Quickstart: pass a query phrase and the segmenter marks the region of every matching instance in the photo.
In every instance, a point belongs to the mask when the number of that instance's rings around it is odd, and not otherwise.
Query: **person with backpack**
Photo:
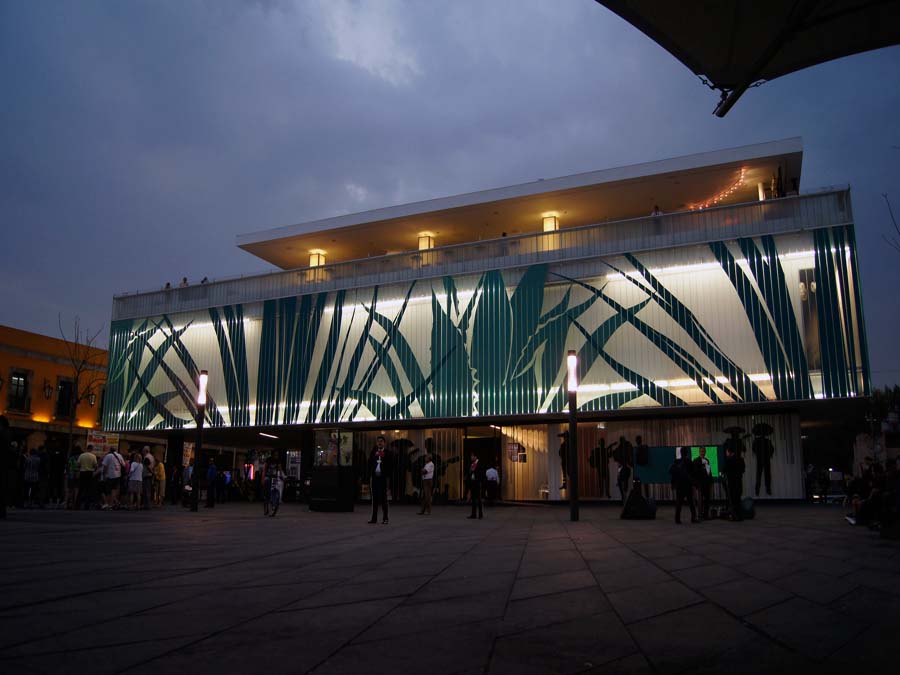
[[[681,513],[682,505],[686,501],[690,508],[692,524],[698,522],[696,511],[693,499],[693,492],[694,482],[692,473],[693,469],[690,453],[690,448],[686,447],[677,447],[678,458],[670,467],[671,484],[675,493],[676,504],[675,515],[675,524],[681,524]]]

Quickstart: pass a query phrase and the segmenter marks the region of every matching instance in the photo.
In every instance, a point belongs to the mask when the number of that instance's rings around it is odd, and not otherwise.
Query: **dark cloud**
[[[107,324],[112,293],[161,285],[167,280],[257,272],[267,266],[233,246],[235,234],[375,207],[801,134],[805,144],[804,188],[851,183],[860,243],[866,314],[876,383],[900,381],[900,360],[892,341],[899,328],[894,296],[899,258],[881,243],[889,221],[880,193],[891,193],[900,212],[900,143],[895,120],[900,104],[900,51],[895,47],[822,65],[752,89],[723,121],[710,115],[717,97],[660,47],[594,2],[357,2],[350,0],[223,2],[11,2],[0,4],[0,60],[5,99],[0,111],[0,206],[6,243],[2,270],[3,323],[54,335],[58,313],[79,314],[87,325]]]

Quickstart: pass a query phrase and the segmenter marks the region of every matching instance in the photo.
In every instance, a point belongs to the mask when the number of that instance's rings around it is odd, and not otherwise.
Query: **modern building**
[[[447,498],[463,496],[465,466],[473,454],[500,468],[502,495],[508,499],[565,499],[568,493],[558,446],[567,416],[566,354],[578,353],[578,460],[582,499],[616,497],[612,446],[623,436],[635,449],[636,473],[664,497],[675,446],[711,447],[714,459],[732,434],[746,447],[746,492],[754,493],[757,473],[771,475],[771,498],[803,497],[802,420],[869,393],[870,380],[849,187],[801,191],[802,142],[795,138],[454,196],[240,235],[237,245],[285,271],[114,297],[104,429],[189,439],[196,425],[197,374],[208,369],[210,397],[204,419],[209,438],[224,444],[301,450],[313,465],[352,465],[364,477],[364,459],[377,434],[385,434],[398,459],[394,497],[416,493],[421,456],[426,449],[437,455],[440,491]]]

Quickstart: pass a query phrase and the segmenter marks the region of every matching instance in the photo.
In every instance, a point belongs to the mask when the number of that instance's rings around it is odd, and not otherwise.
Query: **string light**
[[[743,185],[745,178],[746,168],[741,168],[739,179],[729,187],[721,192],[715,195],[709,199],[701,203],[690,206],[690,210],[700,210],[718,205],[722,201],[730,196]]]

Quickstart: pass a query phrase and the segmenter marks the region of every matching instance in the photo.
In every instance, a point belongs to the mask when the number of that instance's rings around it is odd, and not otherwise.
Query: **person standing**
[[[693,460],[693,474],[698,496],[698,514],[701,519],[706,520],[709,516],[711,489],[713,480],[710,461],[706,457],[706,447],[700,445],[698,457]]]
[[[493,504],[495,500],[499,497],[500,478],[499,473],[494,465],[492,465],[486,470],[485,475],[486,494],[488,499],[489,504]]]
[[[66,456],[65,452],[59,444],[54,443],[49,450],[49,495],[50,501],[54,508],[62,508],[65,496],[66,462]]]
[[[133,453],[129,467],[129,488],[128,492],[129,498],[129,507],[135,510],[139,510],[141,505],[141,495],[143,491],[143,476],[144,466],[139,453]]]
[[[620,438],[615,445],[617,446],[614,452],[614,458],[618,464],[617,477],[617,486],[620,492],[621,502],[624,508],[627,495],[631,486],[631,479],[632,471],[631,467],[632,449],[631,443],[626,440],[624,436],[620,436]]]
[[[94,475],[98,467],[98,462],[92,445],[88,445],[84,452],[81,453],[78,458],[79,478],[78,494],[79,506],[86,509],[92,506],[94,499]]]
[[[743,520],[741,506],[743,486],[743,477],[745,470],[745,464],[743,458],[731,447],[726,447],[725,471],[727,488],[732,520],[739,521]]]
[[[422,469],[422,507],[419,514],[431,515],[434,472],[435,466],[430,453],[426,452],[425,463]]]
[[[159,507],[163,507],[166,489],[166,474],[164,462],[157,461],[154,470],[154,476],[155,480],[154,485],[154,504]]]
[[[206,475],[207,485],[207,495],[206,508],[214,508],[216,499],[216,481],[218,471],[215,462],[214,457],[210,456],[209,462]]]
[[[110,450],[102,461],[106,483],[105,495],[106,501],[103,507],[106,510],[120,508],[119,496],[122,474],[124,467],[124,460],[117,450]]]
[[[694,482],[692,476],[692,465],[690,455],[690,449],[686,447],[678,447],[679,456],[670,468],[671,483],[676,497],[675,524],[681,524],[681,513],[682,505],[686,501],[690,508],[692,523],[698,523],[693,497]]]
[[[25,504],[26,508],[32,508],[35,504],[40,502],[40,467],[41,461],[38,452],[33,449],[28,449],[26,455],[24,471],[25,497]]]
[[[170,500],[173,507],[177,505],[181,489],[183,472],[184,470],[180,462],[176,462],[172,470],[172,477],[169,485]]]
[[[467,476],[472,503],[472,508],[471,513],[468,519],[483,518],[482,494],[484,481],[484,470],[480,467],[480,463],[478,457],[473,455]]]
[[[774,446],[769,437],[773,432],[772,427],[766,423],[758,423],[753,429],[754,438],[751,448],[756,460],[755,496],[759,496],[762,478],[764,477],[765,483],[766,494],[771,496],[771,462],[775,451]]]
[[[10,430],[8,421],[5,416],[0,415],[0,519],[6,518],[7,503],[10,495],[9,484],[9,473],[10,465],[12,460],[10,450]]]
[[[77,508],[79,499],[78,491],[79,477],[79,464],[78,460],[80,452],[76,445],[71,451],[67,461],[66,470],[66,509],[72,509]]]
[[[384,436],[379,435],[376,440],[376,444],[370,454],[368,463],[369,473],[371,478],[372,514],[369,524],[377,523],[378,509],[381,505],[383,517],[382,524],[388,524],[387,484],[391,472],[390,457],[386,449],[386,440]]]
[[[568,432],[565,431],[558,434],[557,436],[562,439],[558,452],[559,454],[562,476],[562,481],[560,486],[560,490],[564,490],[567,489],[568,468]]]
[[[39,481],[38,500],[39,508],[43,508],[48,501],[49,497],[50,477],[50,456],[45,445],[41,445],[38,449],[38,456],[40,460],[39,475]]]
[[[270,492],[268,500],[271,504],[272,508],[271,516],[274,517],[277,513],[283,492],[286,475],[282,469],[277,459],[273,459],[270,467],[267,472],[270,488]]]

